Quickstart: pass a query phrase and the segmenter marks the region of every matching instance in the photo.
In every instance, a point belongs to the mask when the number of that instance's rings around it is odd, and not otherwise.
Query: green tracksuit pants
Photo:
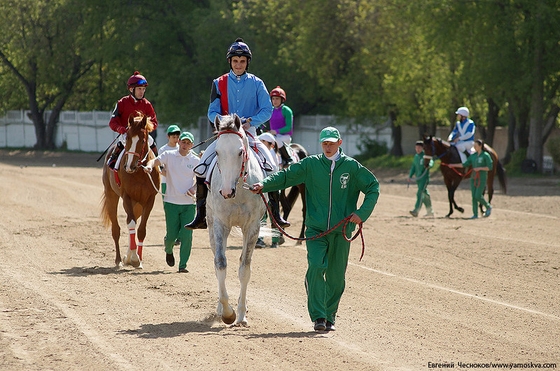
[[[478,209],[479,203],[487,208],[491,206],[484,198],[483,193],[485,189],[487,180],[487,171],[479,171],[472,175],[470,180],[472,200],[472,208],[474,216],[478,216]]]
[[[311,320],[315,321],[320,318],[324,318],[328,321],[335,323],[336,315],[341,297],[345,288],[345,276],[348,260],[350,242],[345,240],[342,233],[332,233],[317,239],[306,241],[308,266],[305,283],[308,297],[308,310]],[[319,234],[322,232],[308,228],[304,234],[309,238]]]
[[[423,203],[427,210],[431,210],[432,205],[431,202],[431,198],[429,193],[427,187],[429,183],[429,178],[425,177],[425,179],[420,180],[416,183],[418,187],[416,195],[416,202],[414,210],[419,213]]]
[[[164,208],[166,224],[165,253],[169,254],[173,253],[173,248],[175,240],[179,238],[181,242],[180,245],[180,257],[178,269],[186,268],[187,263],[191,253],[192,243],[192,231],[183,227],[195,218],[196,206],[194,205],[180,205],[164,202]]]

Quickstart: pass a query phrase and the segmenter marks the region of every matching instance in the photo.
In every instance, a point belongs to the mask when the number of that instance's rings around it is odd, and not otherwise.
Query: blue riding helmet
[[[228,60],[234,56],[246,56],[248,60],[249,63],[252,57],[252,53],[249,47],[244,41],[242,38],[237,38],[234,43],[231,44],[228,50],[226,55],[226,59]]]

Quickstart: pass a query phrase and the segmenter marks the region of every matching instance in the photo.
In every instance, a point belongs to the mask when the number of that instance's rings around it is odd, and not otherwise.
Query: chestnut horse
[[[461,163],[460,157],[455,147],[451,146],[449,142],[443,141],[439,138],[435,138],[431,136],[424,137],[424,141],[425,164],[426,168],[432,158],[441,160],[440,169],[444,178],[444,181],[448,191],[449,208],[449,212],[445,217],[450,217],[454,208],[463,214],[464,209],[456,204],[454,197],[455,191],[463,179],[470,177],[471,170],[461,168],[455,168],[447,166],[448,164]],[[496,153],[489,145],[484,144],[484,150],[490,154],[493,161],[493,168],[488,173],[487,183],[486,187],[488,192],[489,202],[491,202],[494,191],[493,184],[495,175],[497,174],[500,182],[501,188],[504,194],[507,192],[505,170],[500,162]]]
[[[146,234],[146,225],[159,189],[160,179],[160,173],[155,171],[147,175],[141,168],[147,161],[155,157],[148,144],[148,136],[154,127],[149,117],[143,115],[135,117],[131,116],[129,120],[125,147],[117,164],[121,163],[115,172],[108,167],[107,162],[112,150],[108,151],[103,169],[103,178],[104,192],[102,196],[102,210],[101,215],[103,223],[107,228],[111,225],[116,254],[115,263],[118,268],[123,265],[121,258],[119,243],[120,231],[117,215],[117,209],[120,197],[123,201],[123,206],[127,216],[126,220],[129,234],[129,246],[124,260],[124,265],[131,265],[136,268],[142,268],[142,254],[143,244]],[[137,221],[140,217],[140,223],[137,228]],[[138,238],[136,242],[136,233]]]

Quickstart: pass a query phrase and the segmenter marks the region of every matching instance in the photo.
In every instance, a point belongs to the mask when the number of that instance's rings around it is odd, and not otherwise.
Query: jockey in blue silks
[[[210,102],[208,109],[207,117],[213,125],[216,118],[231,114],[237,114],[242,120],[244,129],[247,134],[250,147],[257,148],[256,153],[264,170],[271,173],[278,170],[277,166],[269,151],[257,137],[256,129],[271,118],[273,108],[268,91],[263,81],[253,74],[246,72],[253,55],[248,45],[239,37],[229,48],[226,54],[226,58],[230,66],[230,72],[215,79],[212,84]],[[206,198],[208,190],[205,181],[210,179],[211,174],[216,162],[215,146],[217,142],[212,142],[204,152],[198,167],[194,170],[197,176],[197,214],[194,220],[184,227],[190,229],[206,229]],[[279,206],[270,204],[275,215]],[[290,225],[282,219],[276,220],[285,225]]]
[[[467,107],[459,107],[455,113],[457,114],[457,121],[452,131],[449,135],[448,140],[451,144],[455,146],[461,158],[461,163],[465,162],[467,157],[466,152],[470,154],[474,153],[474,143],[476,127],[474,121],[468,118],[470,114]]]

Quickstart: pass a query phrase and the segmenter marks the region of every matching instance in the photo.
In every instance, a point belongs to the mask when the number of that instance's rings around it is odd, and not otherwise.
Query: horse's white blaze
[[[225,116],[221,123],[216,121],[216,126],[221,132],[216,144],[218,169],[214,170],[211,181],[210,191],[207,201],[207,221],[211,248],[214,253],[214,261],[218,285],[219,301],[217,309],[218,313],[226,323],[236,316],[230,304],[226,286],[227,266],[226,250],[228,237],[233,226],[240,227],[243,234],[243,246],[238,273],[240,284],[240,292],[238,300],[236,324],[247,325],[246,311],[247,287],[250,279],[252,254],[257,240],[261,218],[265,211],[265,206],[260,196],[254,194],[242,187],[245,180],[249,185],[263,180],[264,174],[255,155],[249,147],[247,138],[241,128],[241,124],[238,117]],[[243,178],[246,171],[246,179]]]
[[[133,172],[135,171],[135,167],[133,168],[134,153],[127,153],[126,156],[125,170],[128,172]],[[131,142],[132,142],[130,147],[131,149],[135,149],[140,138],[138,136],[134,136],[131,138]]]

